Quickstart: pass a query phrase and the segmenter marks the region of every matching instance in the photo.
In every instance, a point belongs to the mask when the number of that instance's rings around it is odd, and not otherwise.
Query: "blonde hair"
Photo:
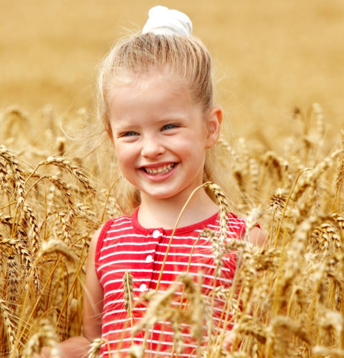
[[[200,105],[205,114],[214,107],[214,86],[212,72],[212,62],[210,54],[202,42],[193,36],[171,35],[157,35],[152,33],[135,34],[117,43],[101,63],[98,78],[98,117],[103,124],[105,129],[111,138],[109,99],[111,89],[116,86],[133,81],[137,78],[152,71],[166,71],[180,80],[188,87],[195,103]],[[124,213],[131,213],[133,209],[140,205],[140,196],[138,190],[131,185],[123,178],[122,183],[125,187],[120,188],[120,204]],[[216,161],[214,152],[215,148],[207,150],[203,177],[203,181],[216,181],[214,174]]]

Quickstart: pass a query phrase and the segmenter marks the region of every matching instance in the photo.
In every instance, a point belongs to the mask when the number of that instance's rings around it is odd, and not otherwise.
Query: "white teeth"
[[[152,174],[154,175],[159,174],[163,174],[168,172],[174,167],[174,163],[172,164],[170,164],[162,166],[163,167],[153,169],[145,168],[145,170],[148,174]]]

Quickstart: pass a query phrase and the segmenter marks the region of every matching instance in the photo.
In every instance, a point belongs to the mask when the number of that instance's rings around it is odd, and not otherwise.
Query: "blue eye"
[[[178,126],[174,124],[169,124],[164,126],[163,126],[162,130],[167,130],[177,128]]]
[[[124,133],[120,136],[125,137],[134,136],[139,135],[135,132],[133,131],[129,131]]]

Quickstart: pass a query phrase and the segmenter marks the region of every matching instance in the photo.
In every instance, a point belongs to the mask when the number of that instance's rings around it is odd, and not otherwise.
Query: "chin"
[[[147,193],[145,194],[151,198],[160,200],[160,199],[162,200],[171,199],[176,196],[175,195],[164,193],[155,193],[157,194],[151,193]]]
[[[179,195],[181,193],[177,192],[177,193],[169,191],[149,190],[151,191],[141,191],[147,196],[151,198],[164,200],[167,199],[171,199]]]

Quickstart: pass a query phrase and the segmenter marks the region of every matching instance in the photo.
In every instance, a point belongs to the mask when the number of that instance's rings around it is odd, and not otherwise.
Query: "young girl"
[[[145,300],[138,300],[138,296],[149,293],[166,291],[181,274],[187,272],[194,281],[201,280],[203,294],[209,294],[214,287],[231,285],[236,262],[231,254],[224,257],[221,272],[214,281],[216,268],[211,240],[200,233],[205,229],[220,231],[219,208],[203,188],[197,190],[186,207],[171,240],[174,226],[183,207],[193,191],[208,180],[216,182],[212,175],[215,160],[212,149],[219,137],[223,111],[214,104],[211,58],[205,46],[191,34],[192,25],[186,14],[159,6],[150,10],[149,19],[141,34],[136,34],[116,45],[103,62],[99,77],[100,116],[113,144],[120,171],[135,190],[122,193],[131,199],[133,213],[109,221],[93,237],[88,258],[84,304],[83,337],[75,337],[61,343],[62,357],[85,357],[92,341],[101,337],[105,339],[100,356],[109,357],[117,353],[124,357],[132,344],[143,345],[146,356],[169,357],[177,352],[173,337],[177,333],[171,322],[167,320],[131,335],[131,325],[139,323],[147,309]],[[184,343],[179,356],[196,356],[198,344],[205,344],[193,337],[187,324],[182,324],[180,328]],[[239,239],[245,231],[245,221],[232,214],[227,214],[228,237]],[[125,307],[123,277],[130,277],[125,272],[131,273],[134,299],[132,310],[129,314]],[[215,326],[220,320],[222,300],[216,298],[211,319]],[[266,237],[255,227],[250,234],[250,239],[259,245]]]

